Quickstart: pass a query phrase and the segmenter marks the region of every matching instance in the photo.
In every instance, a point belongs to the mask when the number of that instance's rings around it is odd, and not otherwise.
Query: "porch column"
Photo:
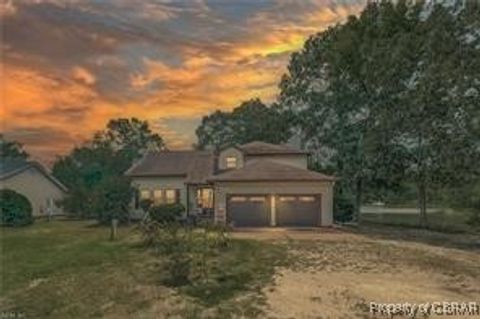
[[[271,205],[271,212],[270,225],[272,226],[276,226],[276,197],[275,195],[271,195],[270,197]]]

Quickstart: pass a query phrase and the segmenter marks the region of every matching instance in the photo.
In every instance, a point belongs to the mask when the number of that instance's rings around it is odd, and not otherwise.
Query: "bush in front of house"
[[[336,195],[334,198],[334,221],[342,223],[352,221],[354,212],[354,206],[353,202],[348,196]]]
[[[194,285],[199,292],[203,286],[210,287],[210,283],[217,280],[218,260],[220,253],[230,247],[230,238],[226,227],[212,223],[203,223],[197,227],[192,227],[176,221],[183,211],[183,206],[175,204],[152,206],[149,212],[151,217],[140,222],[137,229],[141,234],[144,244],[156,252],[169,258],[162,259],[162,280],[165,284],[176,287]]]
[[[172,204],[164,204],[151,206],[149,209],[149,215],[151,219],[161,224],[169,224],[177,221],[181,218],[182,214],[185,210],[185,208],[182,204],[178,203],[174,203]]]
[[[467,221],[468,224],[474,228],[480,230],[480,199],[477,198],[477,199],[473,201],[472,206],[472,211],[470,216],[468,220]]]
[[[32,224],[34,220],[32,214],[32,207],[28,199],[24,196],[12,190],[4,189],[0,191],[0,221],[2,226],[8,226],[13,227],[24,226]]]

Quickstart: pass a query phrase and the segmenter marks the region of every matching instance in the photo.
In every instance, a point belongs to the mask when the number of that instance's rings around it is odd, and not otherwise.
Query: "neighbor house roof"
[[[0,162],[0,180],[6,180],[21,173],[26,170],[32,168],[36,169],[59,188],[64,191],[68,191],[67,187],[64,185],[49,172],[44,166],[39,163],[35,161],[26,161],[25,159],[17,158],[2,158]]]
[[[212,174],[214,170],[214,157],[212,152],[206,151],[160,151],[158,152],[149,152],[141,159],[129,169],[126,171],[125,175],[133,177],[153,177],[184,176],[187,183],[206,183],[206,178]]]
[[[293,154],[291,155],[300,154],[308,154],[305,151],[298,149],[286,144],[273,144],[260,141],[254,141],[249,143],[241,145],[235,146],[240,150],[246,155],[286,155]]]
[[[217,175],[211,176],[208,180],[213,182],[228,181],[248,182],[269,181],[334,181],[335,177],[326,175],[316,172],[272,161],[264,160],[259,160],[248,163],[243,167],[238,169],[228,171]]]

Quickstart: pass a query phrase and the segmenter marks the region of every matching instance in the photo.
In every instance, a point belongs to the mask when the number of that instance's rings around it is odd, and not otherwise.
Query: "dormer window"
[[[227,169],[236,168],[237,166],[237,158],[233,156],[231,156],[226,158],[226,167]]]

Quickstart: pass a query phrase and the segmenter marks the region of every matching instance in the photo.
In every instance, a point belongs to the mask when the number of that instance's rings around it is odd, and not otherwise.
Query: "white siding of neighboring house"
[[[47,204],[49,199],[53,200],[53,205],[54,203],[52,214],[56,215],[63,214],[63,210],[55,204],[64,197],[65,192],[35,167],[32,167],[22,172],[15,175],[5,180],[1,181],[1,187],[7,189],[13,190],[27,197],[32,206],[32,213],[34,217],[48,216]]]
[[[223,182],[215,184],[215,221],[219,223],[226,223],[227,194],[266,194],[270,195],[283,194],[321,194],[321,226],[331,226],[333,222],[333,182],[235,182]]]
[[[132,180],[132,186],[140,191],[141,190],[149,190],[153,192],[156,189],[176,189],[180,190],[180,203],[186,207],[187,207],[187,194],[185,182],[185,177],[133,177]],[[144,214],[141,209],[135,209],[132,202],[133,209],[134,207],[133,213],[134,211],[133,217],[140,217]]]
[[[244,161],[242,152],[236,148],[232,147],[230,147],[220,152],[218,159],[218,169],[223,170],[227,169],[226,165],[226,161],[227,157],[231,157],[232,156],[237,158],[237,168],[239,168],[243,167]]]
[[[260,155],[262,156],[249,155],[245,157],[245,162],[248,163],[249,161],[260,160],[267,160],[277,162],[281,164],[284,164],[304,169],[307,169],[307,156],[304,154],[296,154],[288,155],[290,154],[283,155],[279,154],[277,155]]]

